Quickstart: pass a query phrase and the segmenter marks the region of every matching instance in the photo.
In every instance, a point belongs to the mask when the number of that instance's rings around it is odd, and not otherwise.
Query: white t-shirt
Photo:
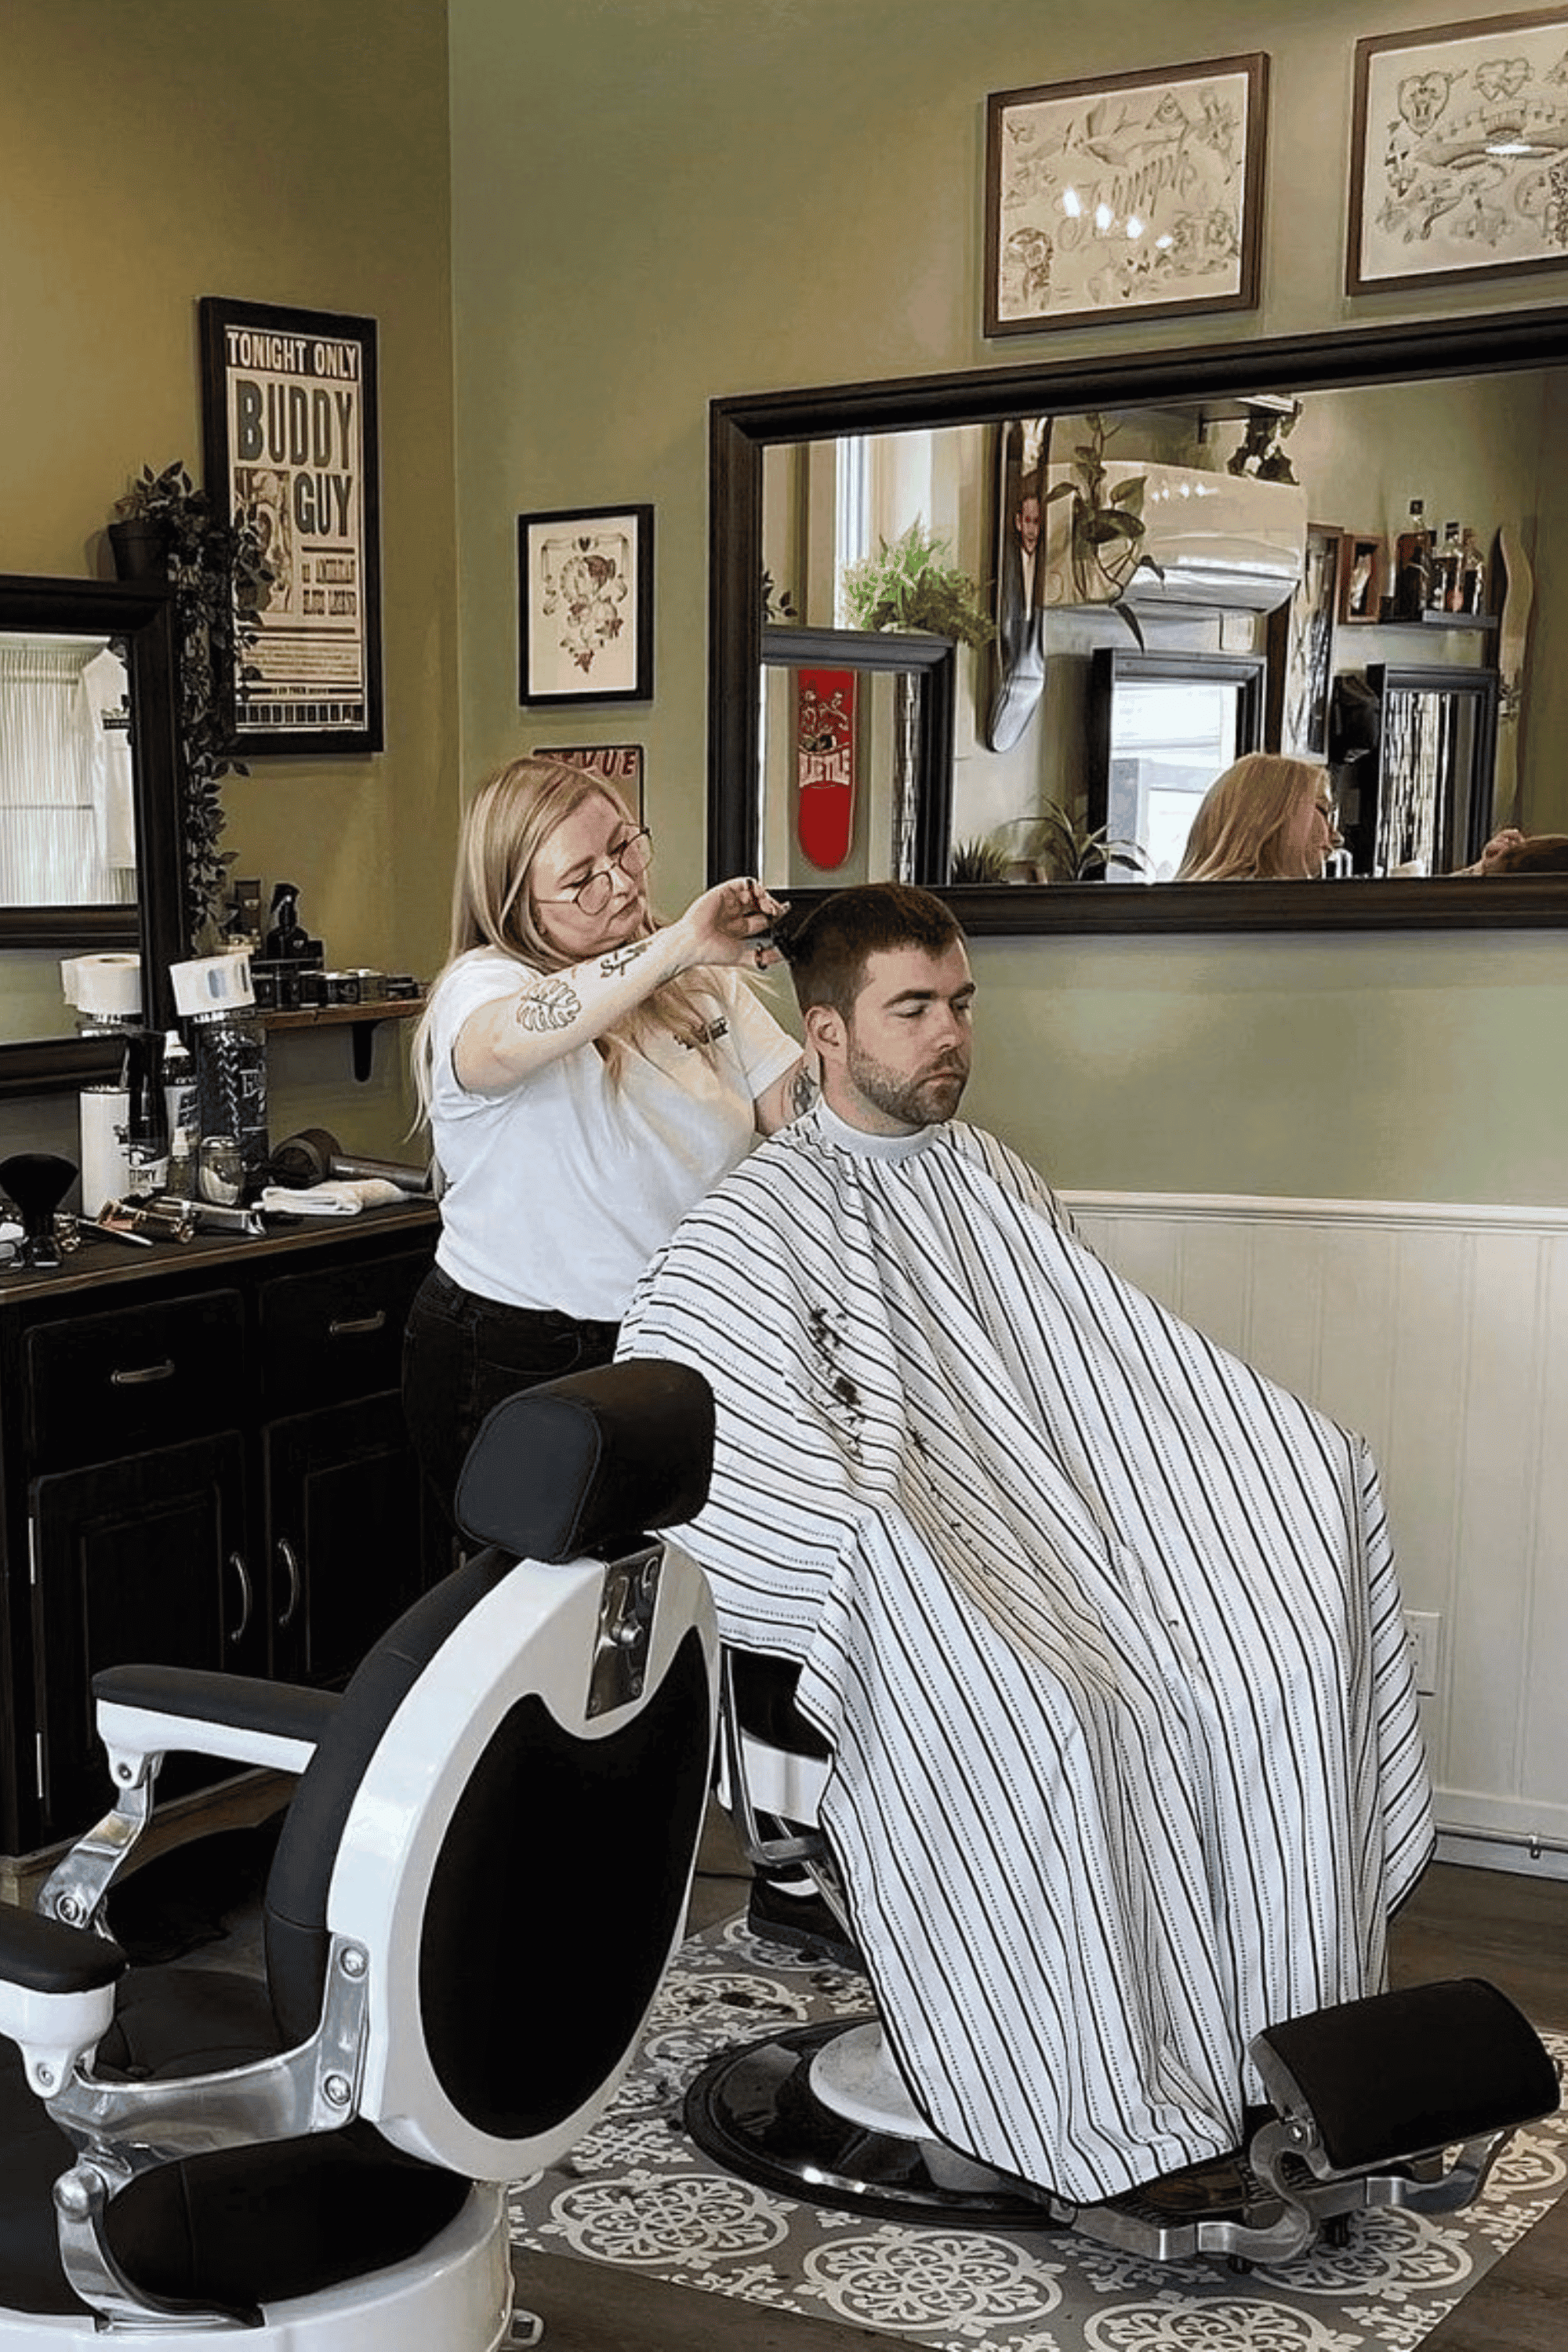
[[[581,1320],[619,1320],[643,1268],[689,1210],[745,1155],[754,1139],[754,1101],[798,1059],[801,1048],[776,1023],[738,973],[725,967],[704,970],[697,983],[711,1001],[716,1050],[704,1052],[667,1033],[623,1055],[618,1082],[591,1044],[567,1053],[510,1088],[491,1093],[465,1090],[452,1067],[452,1046],[466,1019],[483,1003],[516,992],[528,968],[488,947],[468,951],[442,977],[433,1000],[431,1120],[436,1156],[445,1178],[437,1261],[454,1282],[486,1297],[528,1308],[557,1308]]]

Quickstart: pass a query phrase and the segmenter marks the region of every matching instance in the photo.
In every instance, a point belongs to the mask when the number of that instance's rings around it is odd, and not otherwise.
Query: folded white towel
[[[302,1188],[268,1186],[258,1195],[258,1204],[265,1213],[312,1217],[345,1217],[358,1214],[364,1208],[395,1203],[406,1198],[399,1187],[387,1179],[374,1178],[359,1180],[331,1180]]]

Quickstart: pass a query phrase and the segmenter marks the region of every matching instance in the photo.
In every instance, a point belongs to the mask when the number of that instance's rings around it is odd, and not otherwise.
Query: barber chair
[[[1558,2070],[1529,2022],[1499,1990],[1480,1979],[1453,1979],[1377,1996],[1270,2026],[1249,2050],[1271,2104],[1249,2114],[1247,2144],[1231,2158],[1165,2177],[1103,2204],[1076,2206],[1044,2189],[988,2170],[936,2139],[905,2085],[875,2012],[784,2031],[720,2053],[691,2084],[684,2113],[689,2134],[710,2156],[741,2175],[789,2196],[906,2222],[1060,2228],[1157,2262],[1216,2255],[1237,2269],[1293,2259],[1322,2236],[1341,2242],[1355,2212],[1388,2205],[1446,2213],[1471,2203],[1514,2131],[1558,2107]],[[717,1792],[754,1868],[805,1870],[850,1944],[854,1924],[818,1814],[832,1760],[824,1741],[793,1706],[795,1665],[725,1648],[721,1662]]]
[[[700,1374],[642,1362],[581,1374],[507,1401],[485,1423],[463,1471],[458,1513],[482,1549],[419,1601],[372,1649],[342,1695],[177,1669],[115,1668],[93,1685],[116,1803],[52,1874],[34,1912],[0,1908],[0,2032],[16,2045],[0,2084],[0,2347],[54,2352],[125,2336],[146,2347],[253,2346],[265,2352],[472,2352],[537,2340],[538,2323],[514,2312],[502,2185],[553,2162],[597,2120],[630,2057],[681,1927],[707,1797],[718,1654],[705,1580],[645,1531],[689,1517],[704,1497],[711,1456],[712,1403]],[[262,1900],[265,1971],[250,1979],[202,1969],[132,1969],[103,1927],[104,1897],[149,1818],[159,1761],[174,1748],[299,1773]]]

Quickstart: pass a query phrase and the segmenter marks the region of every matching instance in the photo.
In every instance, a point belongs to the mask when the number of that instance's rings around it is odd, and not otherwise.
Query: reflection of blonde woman
[[[1210,787],[1192,824],[1177,881],[1321,878],[1326,857],[1341,845],[1327,771],[1321,763],[1254,752],[1236,761]]]

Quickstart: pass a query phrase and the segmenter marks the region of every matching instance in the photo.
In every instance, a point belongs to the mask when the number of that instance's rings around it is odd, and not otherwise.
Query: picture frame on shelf
[[[1568,208],[1553,181],[1568,138],[1568,87],[1562,75],[1568,47],[1568,18],[1560,7],[1363,37],[1355,53],[1345,290],[1353,295],[1562,268],[1568,260]]]
[[[532,756],[583,767],[609,782],[641,824],[644,818],[644,748],[640,743],[605,745],[537,746]]]
[[[1347,533],[1342,537],[1339,589],[1338,619],[1344,626],[1379,622],[1386,561],[1384,542],[1382,538]]]
[[[228,684],[232,748],[237,756],[373,753],[384,749],[376,320],[207,297],[199,301],[205,481],[215,513],[230,522],[243,516],[255,527],[271,575],[253,610],[247,607],[247,648]]]
[[[990,94],[986,128],[984,333],[991,337],[1132,315],[1142,317],[1255,308],[1258,299],[1268,58],[1254,53],[1119,76],[1101,76]]]
[[[1322,759],[1327,751],[1329,702],[1332,672],[1332,633],[1339,614],[1344,532],[1336,525],[1309,521],[1300,579],[1291,601],[1270,614],[1268,632],[1268,740],[1288,757]]]
[[[653,692],[653,579],[654,508],[647,503],[535,512],[518,517],[520,701],[526,706],[647,700]]]

